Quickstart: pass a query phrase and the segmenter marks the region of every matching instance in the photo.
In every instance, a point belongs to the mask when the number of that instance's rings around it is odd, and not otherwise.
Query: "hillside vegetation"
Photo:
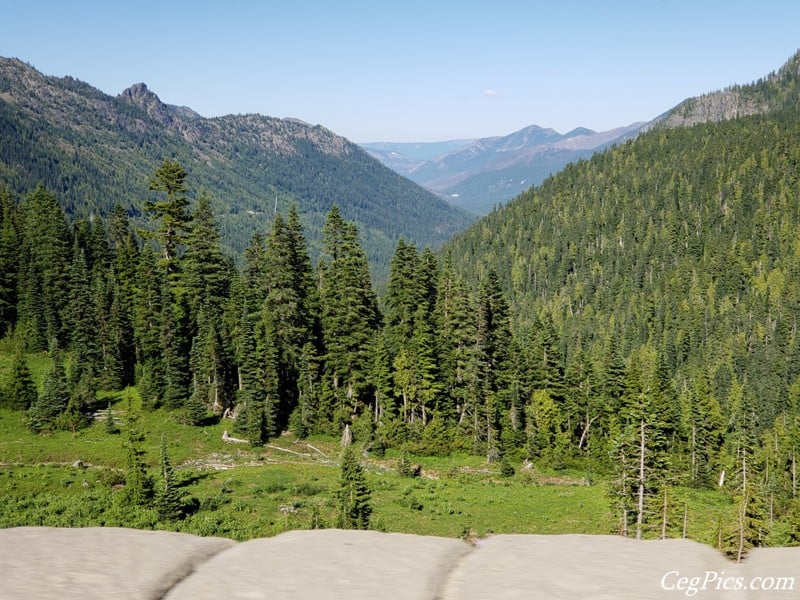
[[[19,196],[31,192],[39,182],[55,193],[59,202],[71,218],[108,214],[116,204],[122,206],[138,226],[143,226],[143,202],[148,198],[147,179],[165,157],[180,162],[193,180],[192,195],[203,189],[210,195],[227,253],[239,258],[254,234],[268,229],[276,207],[285,215],[294,203],[317,255],[325,215],[334,204],[361,229],[370,262],[378,280],[385,280],[392,249],[400,236],[434,248],[471,222],[472,217],[384,167],[356,145],[318,125],[257,115],[232,115],[207,119],[184,107],[167,106],[143,84],[136,84],[114,98],[77,79],[47,77],[19,60],[0,58],[0,180]]]
[[[437,255],[401,237],[395,245],[382,307],[377,302],[359,229],[334,205],[325,217],[316,265],[296,208],[274,218],[268,231],[253,237],[238,269],[221,252],[221,236],[210,197],[193,191],[194,181],[178,161],[166,159],[147,178],[146,229],[134,229],[124,209],[114,208],[107,219],[68,220],[54,193],[42,185],[20,197],[7,190],[0,194],[0,324],[7,348],[0,403],[37,439],[97,432],[89,416],[119,391],[126,433],[123,505],[137,511],[158,510],[162,522],[201,513],[176,501],[174,476],[163,442],[159,489],[154,486],[144,448],[157,423],[171,418],[194,436],[222,427],[254,448],[268,447],[288,433],[296,439],[352,439],[363,456],[375,461],[395,452],[402,477],[416,473],[406,455],[440,457],[472,455],[478,466],[509,479],[534,469],[594,484],[583,500],[597,507],[601,493],[608,512],[589,520],[588,531],[606,527],[627,536],[687,536],[696,522],[704,523],[698,536],[740,559],[751,546],[800,543],[800,503],[797,456],[800,445],[800,291],[794,283],[800,272],[800,120],[791,95],[796,92],[797,70],[786,68],[763,88],[764,97],[778,107],[765,113],[684,128],[657,127],[633,141],[572,166],[476,224]],[[354,493],[333,492],[334,499],[357,497],[359,527],[369,524],[369,490],[352,447],[342,460],[342,478]],[[45,354],[46,371],[36,378],[31,357]],[[377,505],[382,482],[371,480]]]
[[[494,271],[510,301],[512,321],[520,339],[534,339],[550,331],[552,350],[539,358],[559,375],[548,387],[557,397],[568,436],[608,439],[620,463],[630,460],[631,450],[618,447],[619,416],[635,408],[630,442],[638,438],[641,450],[652,443],[649,469],[666,478],[688,479],[700,486],[728,486],[743,505],[741,522],[771,523],[782,505],[797,510],[798,489],[796,452],[800,441],[800,340],[797,329],[800,292],[795,284],[800,274],[800,122],[798,108],[798,56],[777,73],[751,86],[741,86],[725,92],[760,102],[760,114],[677,128],[662,125],[621,146],[571,166],[480,221],[445,247],[461,277],[476,279]],[[641,378],[632,398],[608,402],[621,382],[630,391],[631,376]]]

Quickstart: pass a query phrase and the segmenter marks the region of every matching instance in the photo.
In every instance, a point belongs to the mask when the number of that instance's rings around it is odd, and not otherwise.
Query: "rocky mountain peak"
[[[133,104],[144,110],[150,117],[163,125],[168,126],[173,125],[175,118],[175,112],[171,110],[167,105],[163,103],[157,95],[149,89],[145,83],[137,83],[124,90],[118,97]]]
[[[120,95],[121,98],[144,108],[152,104],[162,104],[157,95],[149,89],[145,83],[135,83],[123,91]]]

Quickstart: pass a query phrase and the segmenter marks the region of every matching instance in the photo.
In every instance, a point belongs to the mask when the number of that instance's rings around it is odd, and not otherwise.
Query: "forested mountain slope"
[[[459,272],[474,279],[491,270],[496,271],[510,299],[517,329],[525,330],[544,320],[553,322],[567,368],[587,364],[605,355],[613,344],[628,359],[645,344],[658,353],[661,367],[678,392],[704,387],[721,402],[726,419],[745,404],[760,431],[798,397],[796,387],[800,370],[800,340],[797,329],[800,314],[800,182],[800,113],[798,105],[797,55],[778,74],[751,86],[736,88],[740,98],[761,98],[776,108],[762,114],[687,127],[658,127],[626,144],[573,165],[480,221],[446,246]]]
[[[472,218],[385,167],[354,144],[320,126],[313,126],[294,120],[252,115],[232,115],[206,120],[187,108],[165,105],[143,84],[136,84],[114,98],[76,79],[47,77],[17,59],[0,59],[0,179],[18,194],[30,193],[40,181],[55,193],[69,214],[79,216],[94,213],[106,214],[118,202],[137,218],[148,195],[147,181],[164,156],[178,161],[188,171],[188,183],[193,193],[205,188],[210,194],[222,232],[223,243],[234,253],[240,253],[249,243],[254,232],[268,230],[276,204],[285,213],[291,203],[297,203],[302,222],[307,226],[313,249],[318,247],[324,215],[336,203],[345,217],[356,222],[362,230],[371,264],[385,275],[395,242],[401,235],[421,245],[437,246],[468,224]]]

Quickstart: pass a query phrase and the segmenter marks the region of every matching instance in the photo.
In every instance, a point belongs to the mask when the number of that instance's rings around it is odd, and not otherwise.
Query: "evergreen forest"
[[[360,229],[333,206],[325,218],[318,252],[312,253],[295,207],[254,235],[238,263],[225,253],[211,195],[198,190],[179,161],[165,157],[147,181],[146,226],[137,229],[119,205],[104,218],[68,218],[55,192],[41,185],[20,196],[5,187],[0,195],[0,331],[16,355],[2,382],[2,407],[22,414],[30,431],[43,435],[89,427],[101,391],[136,389],[145,414],[159,411],[192,428],[225,421],[232,433],[258,449],[288,432],[300,440],[310,436],[351,437],[366,457],[402,451],[401,468],[413,475],[406,456],[474,455],[506,476],[530,467],[583,473],[602,482],[616,533],[638,537],[680,536],[681,507],[671,502],[678,490],[724,494],[736,517],[718,525],[715,543],[740,558],[752,546],[800,543],[800,496],[797,453],[800,447],[800,124],[797,104],[784,97],[800,76],[791,70],[757,88],[764,98],[780,97],[777,110],[689,127],[656,126],[636,139],[572,165],[475,224],[436,252],[400,238],[395,246],[384,294],[376,295]],[[366,527],[372,509],[357,458],[348,450],[339,521]],[[136,504],[153,495],[136,449],[138,425],[130,407],[127,492]],[[160,500],[164,515],[174,508],[171,463],[163,450]],[[35,384],[28,358],[46,353],[49,363],[40,386]]]

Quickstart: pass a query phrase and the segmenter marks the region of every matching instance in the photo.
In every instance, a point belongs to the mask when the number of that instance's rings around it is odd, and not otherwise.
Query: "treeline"
[[[326,217],[319,261],[313,266],[295,209],[284,218],[277,213],[268,232],[254,236],[239,271],[222,252],[209,197],[202,193],[192,205],[182,165],[166,159],[149,181],[153,199],[145,205],[153,227],[134,231],[124,210],[116,207],[108,220],[84,219],[69,223],[54,194],[40,185],[18,203],[7,190],[1,194],[0,257],[3,266],[0,293],[0,329],[17,340],[18,356],[3,397],[4,405],[28,411],[30,427],[36,431],[81,428],[98,390],[114,390],[137,385],[146,409],[173,409],[184,421],[200,425],[211,415],[235,418],[235,429],[257,446],[288,429],[300,436],[316,433],[339,435],[350,426],[357,440],[374,450],[411,443],[417,452],[446,453],[458,447],[498,457],[520,445],[523,419],[513,417],[514,425],[506,425],[508,408],[522,415],[513,366],[508,308],[494,276],[487,277],[476,293],[469,293],[447,260],[400,240],[394,257],[383,311],[374,292],[357,226],[344,220],[335,206]],[[40,393],[35,392],[23,353],[48,351],[54,362]],[[503,427],[518,431],[518,439],[502,437]]]

